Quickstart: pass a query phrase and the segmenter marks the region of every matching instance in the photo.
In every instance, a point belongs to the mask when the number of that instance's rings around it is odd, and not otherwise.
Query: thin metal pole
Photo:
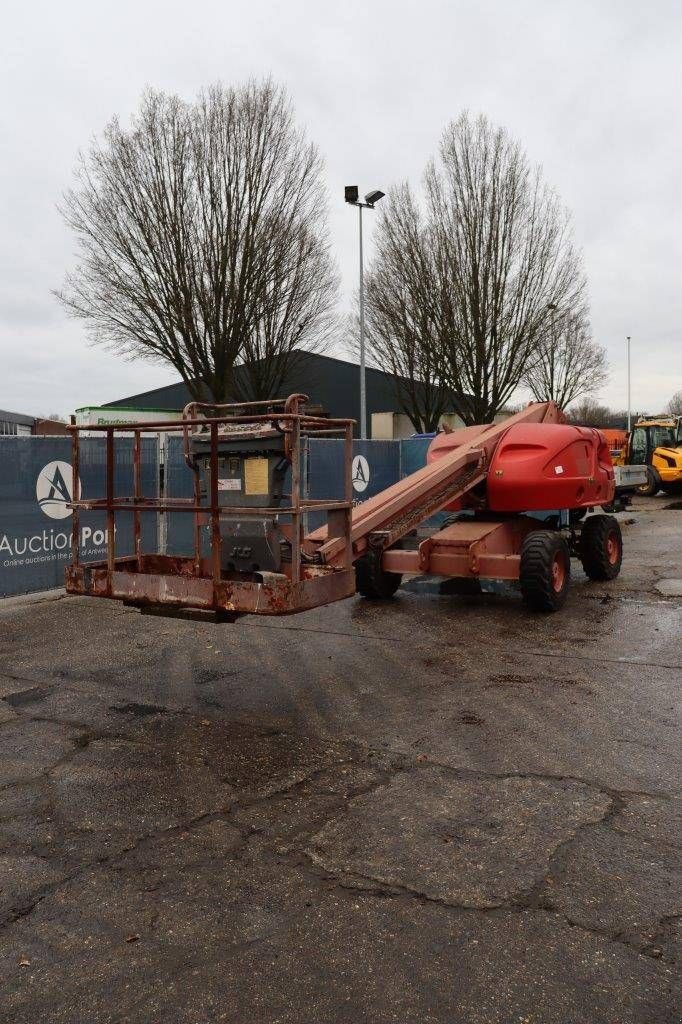
[[[628,434],[631,430],[631,337],[627,336],[626,340],[627,360],[627,424]]]
[[[72,492],[72,497],[75,502],[80,501],[80,433],[75,429],[72,433],[72,473],[73,477]],[[73,509],[72,528],[72,561],[74,566],[78,566],[80,558],[80,510],[77,506]],[[76,417],[71,415],[71,425],[76,425]]]
[[[556,400],[555,389],[555,366],[556,344],[556,331],[555,310],[551,309],[551,343],[550,366],[550,385],[549,392],[546,397],[551,400]]]
[[[221,557],[222,540],[220,530],[220,516],[218,482],[218,435],[216,422],[212,422],[210,426],[210,493],[211,515],[211,538],[212,568],[214,585],[219,583],[221,579],[222,555]]]
[[[292,544],[291,567],[291,584],[297,584],[301,578],[301,538],[300,473],[301,467],[300,420],[294,420],[292,424],[291,445],[292,472],[291,481],[291,505],[293,510],[291,514],[291,538]]]
[[[115,515],[113,506],[114,492],[114,427],[108,426],[106,433],[106,494],[107,510],[106,514],[107,528],[107,564],[109,575],[108,585],[111,586],[111,575],[115,568]]]
[[[202,513],[198,510],[201,505],[201,483],[198,468],[194,465],[193,470],[194,477],[193,480],[194,504],[195,508],[193,519],[194,532],[194,569],[196,577],[201,575],[202,543]]]
[[[358,204],[359,212],[359,290],[360,312],[360,436],[364,441],[367,436],[366,390],[365,343],[364,316],[364,277],[362,220],[363,204]]]
[[[352,529],[352,507],[353,497],[352,466],[353,438],[352,427],[350,423],[346,428],[344,439],[344,498],[347,505],[344,515],[344,536],[346,548],[344,560],[344,568],[351,569],[353,562],[353,551],[351,535]]]
[[[141,497],[141,435],[139,430],[134,431],[133,456],[133,472],[134,494],[135,505],[137,505]],[[134,528],[134,553],[137,561],[138,571],[140,567],[141,543],[141,520],[139,510],[136,508],[133,514]]]

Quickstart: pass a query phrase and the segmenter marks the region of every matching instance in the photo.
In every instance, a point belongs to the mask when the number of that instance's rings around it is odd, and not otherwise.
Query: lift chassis
[[[621,569],[622,543],[618,521],[609,515],[584,515],[593,508],[612,504],[616,488],[608,446],[597,430],[569,426],[554,403],[534,403],[501,423],[480,425],[437,435],[429,451],[427,465],[354,508],[351,477],[353,421],[304,415],[305,395],[293,395],[284,401],[214,406],[191,403],[178,422],[87,426],[72,424],[74,482],[72,564],[67,568],[66,585],[68,593],[117,599],[148,609],[176,610],[201,609],[229,619],[244,614],[287,614],[330,603],[358,592],[369,598],[392,597],[405,574],[428,574],[478,580],[488,578],[517,581],[528,606],[537,611],[556,611],[564,602],[569,584],[571,558],[579,558],[591,579],[613,579]],[[141,495],[141,438],[144,432],[181,429],[185,458],[194,480],[194,498],[155,499]],[[301,496],[302,439],[338,436],[344,441],[344,498],[310,499]],[[153,512],[184,512],[194,517],[194,552],[183,557],[142,552],[141,515]],[[106,494],[102,497],[83,497],[78,490],[81,430],[99,430],[106,435]],[[94,511],[106,513],[109,539],[107,561],[82,563],[79,556],[79,514]],[[114,495],[115,438],[123,432],[133,436],[133,495]],[[116,556],[115,516],[122,511],[134,514],[134,553]],[[306,512],[326,512],[326,525],[306,534]],[[427,520],[444,509],[452,513],[441,528],[426,531]],[[562,510],[539,519],[527,513]]]

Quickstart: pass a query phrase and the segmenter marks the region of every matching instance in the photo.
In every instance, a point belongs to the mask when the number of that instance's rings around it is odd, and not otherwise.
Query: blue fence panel
[[[166,442],[164,467],[165,493],[167,498],[194,498],[194,475],[185,462],[182,437],[169,435]],[[192,513],[167,513],[167,529],[166,552],[172,555],[192,555],[194,551],[194,517]]]
[[[73,493],[70,437],[8,437],[0,439],[0,597],[63,586],[64,569],[70,560],[72,512],[66,505]],[[103,497],[105,493],[106,465],[106,443],[104,438],[85,438],[81,439],[80,488],[82,497]],[[83,513],[80,525],[80,555],[85,562],[106,558],[108,540],[105,513]],[[133,494],[132,438],[121,438],[116,441],[114,483],[115,495],[124,496]],[[144,496],[158,496],[158,446],[155,438],[143,438],[141,449],[141,485]],[[133,513],[118,513],[116,517],[116,554],[123,555],[133,552]],[[155,550],[157,545],[156,514],[150,513],[142,515],[142,544],[144,550]]]
[[[400,442],[391,440],[354,440],[353,445],[353,460],[352,471],[354,504],[359,504],[425,464],[430,439],[419,437]],[[344,491],[343,440],[311,438],[308,442],[307,457],[305,452],[302,473],[302,489],[304,496],[315,499],[342,499]],[[193,497],[193,477],[184,460],[181,437],[169,436],[165,456],[165,483],[167,497]],[[193,553],[193,517],[186,513],[170,513],[168,517],[167,536],[167,552],[174,555],[188,555]],[[307,529],[312,530],[326,522],[326,513],[309,512],[307,516]],[[204,553],[208,554],[207,535],[204,530]],[[290,476],[285,483],[285,493],[290,490]]]
[[[400,441],[400,452],[401,478],[409,475],[426,465],[428,449],[433,437],[425,436],[418,436]],[[440,528],[450,513],[446,512],[438,512],[422,524],[422,528],[431,530]]]
[[[409,475],[426,465],[426,457],[432,438],[420,436],[403,440],[399,442],[400,446],[400,474],[401,478]]]
[[[398,441],[354,440],[353,445],[352,477],[353,481],[353,501],[356,506],[397,481],[400,477],[400,455]],[[329,498],[340,499],[344,496],[344,471],[343,460],[344,444],[342,440],[312,438],[309,443],[309,455],[307,475],[309,497],[315,499]],[[308,517],[309,530],[326,522],[326,513],[310,513]]]

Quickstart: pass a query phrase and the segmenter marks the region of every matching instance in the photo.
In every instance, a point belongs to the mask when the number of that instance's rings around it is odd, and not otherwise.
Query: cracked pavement
[[[245,618],[231,625],[155,618],[107,601],[65,600],[0,606],[0,1015],[1,1024],[162,1024],[366,1022],[504,1024],[672,1024],[682,1017],[679,982],[682,935],[680,690],[682,682],[682,599],[657,590],[657,581],[682,578],[682,514],[659,499],[638,499],[626,525],[624,573],[613,585],[589,584],[578,570],[565,612],[546,618],[527,614],[516,593],[444,597],[405,588],[387,605],[355,599],[286,619]]]

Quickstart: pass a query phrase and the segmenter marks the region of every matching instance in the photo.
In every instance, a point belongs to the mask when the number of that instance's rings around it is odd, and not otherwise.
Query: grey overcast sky
[[[270,74],[288,87],[300,122],[318,144],[326,160],[332,240],[343,283],[342,301],[348,308],[357,279],[357,214],[342,201],[344,183],[357,183],[364,192],[406,178],[416,183],[444,125],[464,109],[485,113],[519,139],[573,212],[576,239],[585,254],[595,338],[608,348],[612,378],[599,397],[617,407],[625,406],[624,335],[633,337],[633,407],[658,411],[682,385],[682,4],[677,0],[478,0],[361,2],[153,0],[39,0],[4,5],[0,33],[0,407],[32,414],[72,411],[77,406],[102,403],[176,380],[174,371],[143,362],[127,363],[87,343],[83,327],[67,319],[49,290],[60,285],[73,257],[73,243],[54,206],[71,179],[77,151],[116,114],[126,121],[147,84],[190,98],[206,83]]]

